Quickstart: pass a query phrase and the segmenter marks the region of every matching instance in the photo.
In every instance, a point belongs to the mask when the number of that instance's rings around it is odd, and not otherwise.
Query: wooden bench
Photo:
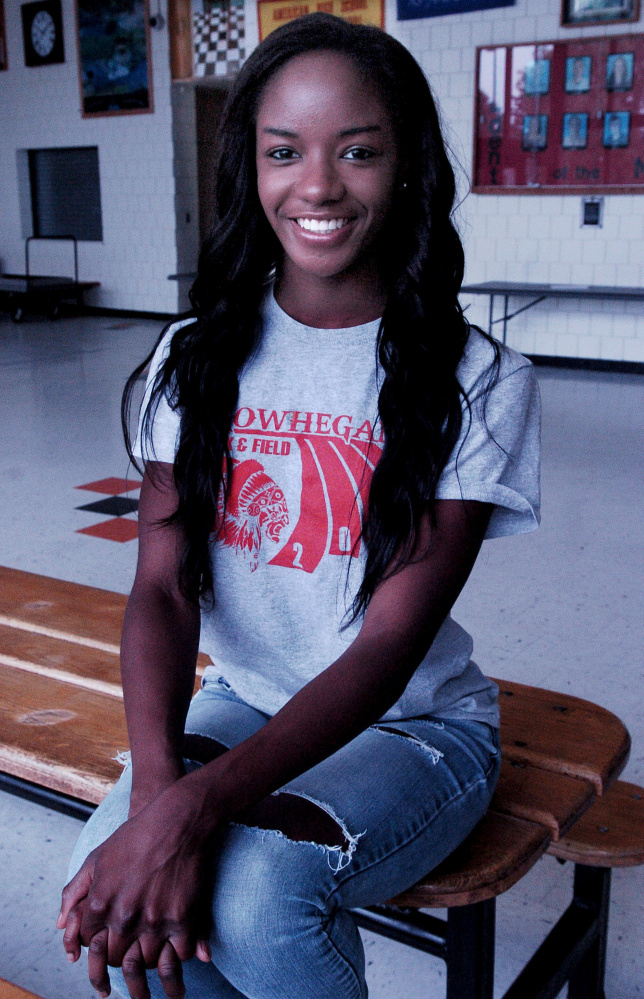
[[[611,867],[644,862],[644,792],[632,785],[615,783],[628,757],[630,739],[621,721],[606,710],[582,699],[500,680],[503,760],[499,782],[489,811],[470,837],[443,863],[417,885],[387,903],[354,913],[362,926],[441,957],[447,964],[447,999],[493,999],[495,898],[522,878],[546,851],[575,863],[575,887],[571,904],[506,995],[504,999],[553,999],[568,981],[570,999],[602,999]],[[128,748],[118,664],[118,646],[126,598],[122,595],[0,567],[0,786],[83,818],[101,801],[121,771],[116,754]],[[447,920],[419,911],[427,908],[447,908]],[[198,674],[208,660],[200,656]]]
[[[4,980],[0,979],[0,999],[39,999],[39,997],[32,993]]]

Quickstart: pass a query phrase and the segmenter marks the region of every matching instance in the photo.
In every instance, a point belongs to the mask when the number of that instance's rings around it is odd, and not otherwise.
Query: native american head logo
[[[263,534],[274,542],[279,542],[280,531],[289,524],[288,509],[284,493],[258,462],[252,458],[241,462],[234,460],[232,483],[220,539],[225,544],[250,557],[250,572],[257,569]]]

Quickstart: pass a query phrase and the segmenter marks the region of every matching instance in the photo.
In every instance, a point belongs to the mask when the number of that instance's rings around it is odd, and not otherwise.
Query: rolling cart
[[[27,311],[48,315],[52,320],[59,316],[61,303],[72,303],[79,307],[83,306],[83,297],[86,290],[97,287],[101,284],[96,281],[79,282],[78,277],[78,252],[77,239],[73,236],[39,237],[31,236],[25,240],[25,275],[8,274],[0,275],[0,301],[7,304],[14,322],[20,322]],[[30,244],[37,239],[42,239],[72,242],[74,253],[74,277],[42,276],[34,276],[30,274],[30,260],[29,256]]]

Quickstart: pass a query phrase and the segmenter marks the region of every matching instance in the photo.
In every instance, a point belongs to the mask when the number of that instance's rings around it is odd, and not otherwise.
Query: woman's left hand
[[[211,849],[208,838],[195,833],[196,824],[192,812],[194,800],[184,795],[179,781],[122,826],[87,858],[82,868],[64,889],[58,928],[65,928],[63,943],[69,959],[75,962],[80,956],[81,944],[89,947],[88,961],[90,981],[100,995],[108,995],[110,990],[107,965],[121,966],[133,999],[146,999],[149,994],[144,969],[157,967],[166,995],[171,999],[184,995],[180,962],[196,957],[210,961],[209,938],[212,889]]]

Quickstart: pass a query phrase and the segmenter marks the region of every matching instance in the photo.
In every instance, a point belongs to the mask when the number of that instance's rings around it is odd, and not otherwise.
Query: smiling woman
[[[189,316],[164,331],[154,353],[132,374],[124,396],[127,447],[144,468],[139,514],[139,562],[123,629],[121,672],[132,757],[119,782],[90,819],[76,846],[59,921],[71,960],[88,944],[90,980],[103,997],[110,991],[108,965],[120,990],[136,999],[183,996],[185,982],[196,999],[365,999],[364,950],[350,910],[392,897],[425,875],[461,842],[487,809],[499,770],[497,690],[471,659],[472,639],[449,616],[485,538],[531,530],[538,521],[538,395],[530,363],[468,324],[458,302],[464,255],[451,219],[455,183],[428,83],[407,50],[384,32],[313,14],[278,29],[252,54],[239,75],[222,120],[215,231],[203,248]],[[146,363],[151,366],[135,442],[127,434],[128,400]],[[199,693],[191,700],[198,647],[211,656]]]

